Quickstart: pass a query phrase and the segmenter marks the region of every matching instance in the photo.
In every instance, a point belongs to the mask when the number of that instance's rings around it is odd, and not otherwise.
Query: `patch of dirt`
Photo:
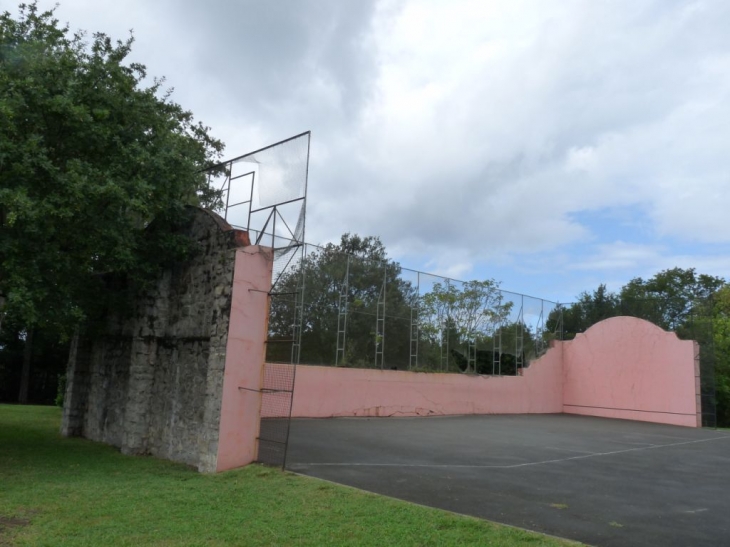
[[[14,544],[9,536],[12,529],[29,525],[31,523],[28,519],[13,517],[7,517],[0,514],[0,547],[9,547]]]

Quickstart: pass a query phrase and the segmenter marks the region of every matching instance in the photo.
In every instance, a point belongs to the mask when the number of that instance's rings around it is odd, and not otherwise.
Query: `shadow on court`
[[[456,417],[299,419],[292,420],[287,469],[409,501],[572,539],[599,546],[730,546],[730,432],[687,428],[619,420],[568,415],[497,415]]]

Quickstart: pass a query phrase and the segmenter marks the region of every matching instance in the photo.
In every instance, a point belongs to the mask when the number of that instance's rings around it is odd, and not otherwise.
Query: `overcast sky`
[[[56,15],[73,28],[104,32],[121,39],[133,28],[136,39],[133,57],[175,89],[173,99],[191,111],[227,144],[225,157],[233,157],[306,130],[313,131],[306,240],[317,243],[337,240],[343,232],[380,236],[392,256],[405,266],[464,279],[495,278],[507,289],[565,302],[603,282],[614,290],[635,276],[649,277],[660,270],[678,266],[728,278],[730,273],[730,7],[728,0],[687,1],[511,0],[500,1],[224,0],[62,0]]]

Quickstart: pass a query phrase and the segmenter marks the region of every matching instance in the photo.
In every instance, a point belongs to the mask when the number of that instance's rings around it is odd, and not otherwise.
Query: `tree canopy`
[[[341,365],[374,366],[375,360],[376,344],[382,344],[385,360],[393,366],[407,366],[410,322],[409,302],[413,299],[413,287],[401,278],[401,267],[395,262],[388,259],[386,250],[379,238],[346,233],[342,235],[339,243],[317,248],[306,254],[301,264],[283,274],[274,291],[275,295],[272,299],[270,322],[270,333],[273,338],[290,339],[294,305],[291,294],[295,292],[303,272],[304,276],[304,294],[301,362],[311,364],[333,364],[337,361]],[[386,301],[384,325],[387,340],[379,340],[376,327],[378,300]],[[270,344],[269,359],[288,361],[287,349]],[[344,352],[337,356],[339,328],[346,329]]]
[[[65,335],[91,314],[102,293],[104,275],[113,272],[139,281],[151,277],[163,262],[182,256],[188,249],[187,241],[169,231],[148,229],[152,219],[174,224],[182,217],[186,204],[214,205],[218,199],[200,170],[217,160],[224,145],[209,135],[209,128],[193,120],[193,115],[171,100],[160,79],[148,80],[144,65],[127,61],[134,40],[116,41],[99,32],[88,37],[59,24],[52,11],[42,11],[33,3],[20,6],[17,18],[5,11],[0,17],[0,295],[4,295],[6,320],[26,330],[38,326]]]

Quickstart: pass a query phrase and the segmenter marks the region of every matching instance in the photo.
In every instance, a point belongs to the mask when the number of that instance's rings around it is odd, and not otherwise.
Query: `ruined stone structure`
[[[229,376],[234,384],[239,381],[231,369],[248,367],[254,376],[261,374],[266,325],[245,332],[238,337],[252,336],[247,346],[234,356],[228,353],[230,315],[251,312],[259,321],[268,311],[267,291],[271,273],[271,258],[266,249],[251,246],[247,232],[234,229],[213,212],[191,208],[191,220],[186,230],[196,243],[200,251],[192,260],[164,272],[152,292],[134,297],[131,314],[123,318],[109,316],[105,334],[92,338],[76,337],[70,353],[62,428],[63,435],[81,436],[114,445],[127,454],[149,454],[195,466],[202,471],[220,470],[219,459],[224,382]],[[236,269],[246,279],[258,279],[260,294],[247,301],[250,291],[242,290],[238,308],[234,303]],[[256,457],[249,447],[241,459],[227,455],[231,466],[244,465]],[[250,445],[255,442],[257,415],[247,420],[249,431],[244,432]],[[257,413],[254,400],[249,412]],[[260,275],[251,275],[251,265]],[[228,451],[237,449],[229,443]]]

